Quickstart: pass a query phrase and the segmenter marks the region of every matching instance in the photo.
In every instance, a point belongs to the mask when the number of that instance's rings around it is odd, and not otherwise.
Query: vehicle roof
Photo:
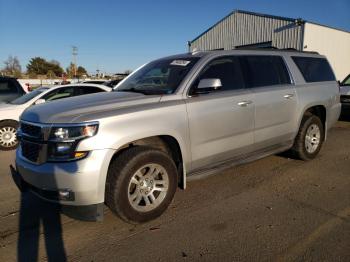
[[[199,57],[199,58],[207,56],[222,55],[240,55],[238,54],[245,55],[277,55],[284,56],[282,55],[294,56],[317,57],[325,57],[315,52],[304,52],[295,50],[287,49],[280,49],[258,48],[254,49],[250,48],[236,48],[238,49],[226,50],[201,51],[195,51],[191,53],[187,53],[179,54],[162,58],[163,59],[182,59],[194,57]]]

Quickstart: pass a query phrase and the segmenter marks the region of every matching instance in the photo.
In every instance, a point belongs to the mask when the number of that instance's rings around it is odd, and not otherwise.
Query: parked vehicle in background
[[[331,68],[325,57],[314,53],[262,50],[240,50],[200,52],[163,58],[147,64],[131,74],[110,93],[69,99],[36,106],[25,111],[21,116],[19,132],[22,140],[16,154],[16,170],[12,168],[13,179],[21,190],[29,189],[43,198],[63,205],[82,209],[89,218],[102,218],[104,203],[123,220],[134,223],[144,222],[156,218],[164,212],[172,200],[178,185],[185,189],[187,176],[206,175],[242,163],[288,150],[298,158],[308,160],[315,158],[327,136],[327,131],[338,119],[340,113],[339,88]]]
[[[10,102],[0,104],[0,150],[10,150],[16,148],[18,143],[16,136],[16,130],[17,132],[19,118],[23,111],[32,105],[41,104],[47,102],[70,97],[102,92],[112,91],[110,90],[112,89],[103,85],[85,84],[77,84],[73,85],[69,85],[50,87],[41,87]]]
[[[350,74],[341,82],[340,87],[340,98],[342,105],[342,112],[346,114],[349,113],[350,109]]]
[[[10,101],[27,93],[28,91],[18,82],[16,78],[8,77],[1,77],[0,75],[0,102],[6,102]]]
[[[116,86],[118,83],[122,81],[122,79],[116,79],[112,80],[106,81],[102,84],[112,88]]]

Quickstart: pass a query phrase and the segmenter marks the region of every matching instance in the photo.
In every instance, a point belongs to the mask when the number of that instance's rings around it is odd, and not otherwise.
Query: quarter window
[[[302,74],[306,82],[315,82],[330,81],[334,81],[335,77],[331,68],[327,60],[323,58],[308,57],[304,57],[294,56],[292,58]]]

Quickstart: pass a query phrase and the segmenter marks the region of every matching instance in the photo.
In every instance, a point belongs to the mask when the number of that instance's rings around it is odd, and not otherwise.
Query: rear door
[[[192,156],[192,171],[213,165],[249,151],[254,142],[254,112],[253,95],[251,91],[245,88],[244,80],[241,71],[239,60],[237,57],[220,57],[210,61],[203,69],[192,85],[190,92],[191,96],[186,99],[187,112],[188,114]],[[211,79],[214,78],[220,78],[222,85],[221,90],[198,94],[196,88],[201,79]]]
[[[249,55],[247,56],[242,56],[241,59],[245,77],[250,90],[253,92],[255,105],[255,128],[254,137],[256,149],[264,148],[270,146],[276,145],[293,139],[294,133],[294,122],[297,104],[296,92],[284,60],[281,56],[259,55]]]

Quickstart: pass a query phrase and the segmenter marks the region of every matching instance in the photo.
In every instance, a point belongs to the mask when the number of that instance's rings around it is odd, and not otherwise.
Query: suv
[[[0,102],[8,102],[13,100],[25,94],[26,92],[22,86],[17,80],[16,78],[8,77],[0,77]]]
[[[331,68],[325,57],[314,53],[262,50],[232,50],[223,51],[200,52],[167,57],[148,63],[133,73],[117,86],[114,92],[89,95],[40,105],[27,109],[22,115],[18,134],[22,141],[16,153],[16,169],[11,168],[15,182],[23,190],[28,189],[47,200],[60,203],[65,207],[77,207],[92,218],[101,218],[104,203],[116,214],[125,221],[136,223],[144,222],[155,218],[163,213],[171,202],[178,186],[185,188],[187,177],[217,172],[231,166],[288,150],[301,159],[310,160],[316,156],[327,136],[327,130],[337,121],[341,109],[338,86]]]

